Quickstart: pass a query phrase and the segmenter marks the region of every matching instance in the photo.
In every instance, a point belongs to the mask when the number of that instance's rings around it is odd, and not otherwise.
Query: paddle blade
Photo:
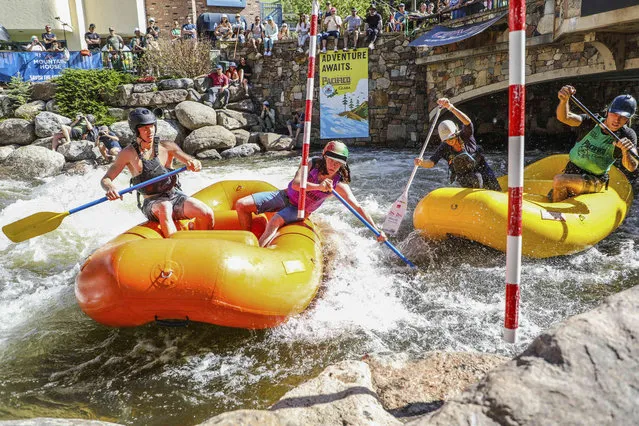
[[[15,222],[5,225],[2,229],[5,235],[12,241],[18,243],[49,232],[57,228],[65,217],[69,215],[69,212],[60,213],[50,212],[39,212],[19,220]]]
[[[398,230],[407,211],[407,197],[405,193],[399,197],[391,207],[388,213],[382,226],[382,228],[386,233],[395,234]]]

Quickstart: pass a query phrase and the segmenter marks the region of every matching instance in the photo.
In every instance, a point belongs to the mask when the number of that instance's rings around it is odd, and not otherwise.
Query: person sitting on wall
[[[239,66],[237,67],[241,83],[244,88],[246,97],[250,96],[248,90],[249,88],[249,81],[252,75],[252,69],[250,65],[246,61],[246,57],[241,57]]]
[[[250,36],[251,44],[253,48],[256,52],[259,52],[259,47],[261,43],[262,45],[264,33],[264,26],[261,22],[260,16],[256,16],[254,23],[251,24],[251,27],[247,34]]]
[[[221,100],[222,109],[226,109],[230,97],[229,86],[229,78],[224,74],[222,65],[218,64],[215,69],[215,71],[209,74],[205,74],[195,77],[195,79],[203,77],[207,77],[211,80],[211,85],[202,96],[201,102],[206,105],[214,108],[218,100]]]
[[[245,40],[246,24],[242,18],[240,13],[236,13],[234,22],[232,23],[233,37],[238,39],[239,43],[244,44],[246,39]]]
[[[369,12],[365,19],[365,29],[367,36],[366,42],[370,50],[373,50],[376,41],[378,36],[382,31],[382,24],[383,20],[381,16],[377,11],[375,5],[371,5],[369,8]]]
[[[321,53],[326,53],[327,40],[330,36],[334,38],[334,51],[337,51],[338,47],[338,40],[339,40],[342,23],[341,17],[337,16],[337,11],[335,7],[330,8],[330,14],[324,18],[323,27],[325,30],[321,35],[322,46]]]
[[[287,40],[291,38],[288,25],[287,23],[283,23],[278,34],[278,40]]]
[[[351,15],[345,18],[344,23],[346,26],[346,34],[344,38],[344,45],[343,50],[347,52],[348,48],[349,40],[352,39],[352,48],[353,50],[357,49],[360,28],[362,24],[362,18],[357,14],[357,10],[354,6],[351,9]]]
[[[239,74],[237,70],[237,64],[234,62],[229,62],[229,67],[225,74],[228,77],[230,86],[239,86],[240,84],[240,78]]]
[[[405,29],[405,24],[407,20],[408,14],[405,9],[405,5],[401,2],[398,6],[398,10],[393,13],[390,18],[390,22],[389,23],[391,28],[390,31],[395,32],[403,32]]]
[[[277,38],[279,33],[277,24],[276,24],[271,16],[267,17],[267,22],[264,28],[263,36],[264,44],[264,56],[272,56],[272,51],[274,42]]]
[[[298,111],[294,111],[291,117],[286,123],[289,134],[289,137],[294,138],[295,141],[297,141],[299,135],[304,126],[304,121],[305,113]],[[293,135],[293,128],[296,128],[295,135]]]
[[[230,23],[226,14],[221,15],[221,23],[216,27],[215,34],[218,39],[224,41],[230,39],[233,33],[231,23]]]

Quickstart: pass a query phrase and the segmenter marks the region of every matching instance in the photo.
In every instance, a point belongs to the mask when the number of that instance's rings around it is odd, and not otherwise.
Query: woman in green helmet
[[[350,171],[347,161],[349,153],[346,145],[338,141],[330,141],[325,145],[321,158],[313,158],[310,162],[307,180],[305,212],[307,217],[320,206],[325,200],[331,196],[333,189],[373,226],[380,232],[379,242],[383,242],[386,238],[385,234],[376,226],[372,218],[358,203],[349,186],[350,180]],[[267,212],[278,212],[269,221],[264,232],[259,240],[260,246],[264,246],[268,244],[281,226],[298,221],[297,216],[302,167],[300,167],[295,176],[286,189],[256,193],[239,199],[236,203],[236,208],[241,227],[246,230],[251,230],[252,214],[259,214]]]

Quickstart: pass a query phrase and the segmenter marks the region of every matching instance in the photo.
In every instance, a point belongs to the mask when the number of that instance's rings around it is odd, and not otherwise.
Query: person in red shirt
[[[211,80],[211,84],[202,97],[201,102],[213,108],[215,105],[218,99],[221,101],[222,109],[226,109],[230,97],[230,93],[228,89],[229,85],[229,78],[224,74],[222,65],[217,64],[215,71],[207,75],[205,74],[196,77],[196,79],[207,76]]]

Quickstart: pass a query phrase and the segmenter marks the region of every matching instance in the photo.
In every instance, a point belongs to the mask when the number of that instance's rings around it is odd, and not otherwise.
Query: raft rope
[[[508,152],[508,221],[506,255],[506,279],[505,312],[503,340],[509,343],[516,343],[517,335],[519,311],[522,245],[522,214],[524,146],[525,122],[525,39],[526,6],[525,0],[511,0],[509,4],[509,125]]]
[[[297,219],[305,219],[305,210],[306,194],[308,175],[308,161],[310,149],[310,140],[313,98],[314,94],[314,82],[316,54],[317,35],[317,31],[319,7],[319,0],[312,0],[312,14],[310,22],[309,49],[307,79],[306,92],[305,115],[302,152],[301,165],[302,168],[299,195],[298,210]]]

